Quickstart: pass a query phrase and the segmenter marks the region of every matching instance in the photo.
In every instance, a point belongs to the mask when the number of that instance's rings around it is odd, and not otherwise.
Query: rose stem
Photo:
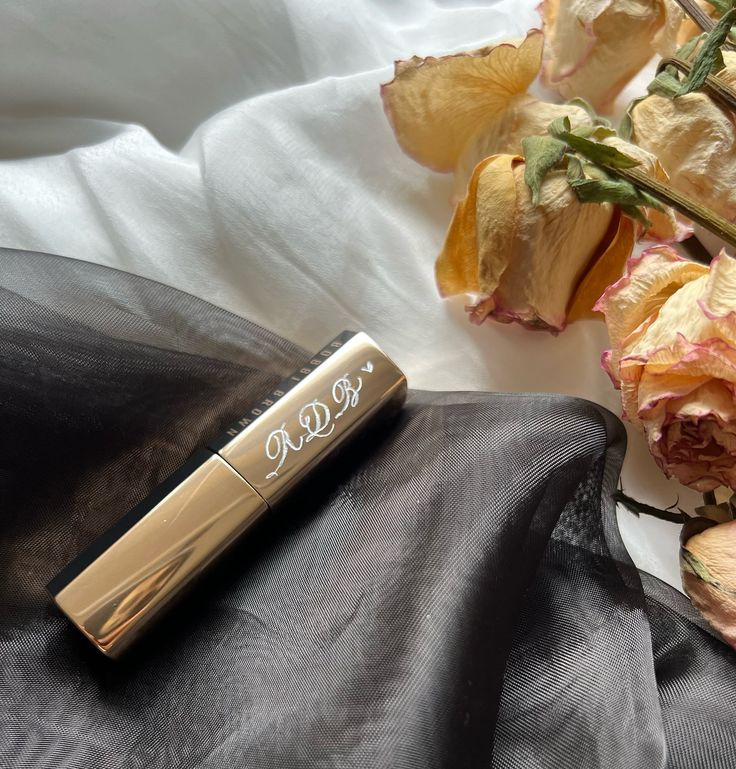
[[[709,33],[714,27],[715,23],[702,8],[701,8],[692,0],[676,0],[677,3],[696,25],[702,30]],[[733,51],[734,46],[727,42],[722,47]]]
[[[727,108],[736,111],[736,91],[716,76],[708,75],[703,87],[713,98]],[[660,63],[657,69],[658,73],[670,65],[686,75],[690,73],[692,68],[690,63],[678,58],[665,58]]]
[[[636,168],[617,168],[604,163],[597,162],[609,172],[626,180],[642,191],[646,192],[664,204],[670,206],[715,234],[732,246],[736,248],[736,226],[707,207],[667,185],[648,176]]]

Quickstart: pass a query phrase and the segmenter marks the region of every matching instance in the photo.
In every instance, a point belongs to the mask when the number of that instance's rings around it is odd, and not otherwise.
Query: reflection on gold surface
[[[197,575],[243,533],[268,508],[262,498],[218,456],[214,454],[55,596],[58,605],[99,649],[111,657],[118,656]]]
[[[264,417],[253,422],[220,451],[221,456],[234,468],[272,505],[286,495],[321,461],[335,451],[378,413],[392,407],[397,410],[406,398],[407,384],[403,373],[365,333],[358,333],[328,357],[308,376],[270,408]]]
[[[406,397],[406,381],[402,373],[365,334],[356,334],[347,341],[334,341],[293,378],[292,389],[278,393],[278,401],[267,400],[268,410],[238,433],[219,452],[206,460],[54,595],[55,601],[96,647],[109,657],[118,657],[207,566],[238,539],[249,526],[304,479],[306,475],[381,412],[398,410]]]

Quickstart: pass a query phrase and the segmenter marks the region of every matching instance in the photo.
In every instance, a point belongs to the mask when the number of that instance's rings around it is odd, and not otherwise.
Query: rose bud
[[[671,98],[662,95],[652,94],[634,104],[630,111],[631,141],[656,155],[669,175],[672,186],[712,209],[728,220],[736,219],[736,189],[732,181],[736,176],[736,114],[722,106],[703,90]],[[726,67],[717,73],[718,79],[736,88],[736,53],[727,51],[723,55]]]
[[[626,275],[607,289],[595,307],[605,315],[612,348],[603,355],[603,364],[615,386],[621,390],[624,418],[641,427],[646,436],[651,453],[665,474],[703,493],[721,486],[736,488],[736,317],[736,261],[723,252],[712,261],[710,268],[683,259],[669,246],[658,246],[629,261]]]
[[[417,162],[435,171],[458,173],[457,187],[461,197],[474,166],[482,159],[496,153],[521,153],[521,141],[524,136],[545,134],[549,125],[555,118],[568,115],[573,127],[591,122],[588,113],[581,106],[544,103],[529,94],[527,90],[540,72],[544,40],[540,30],[531,30],[523,41],[501,43],[470,52],[440,57],[415,58],[395,63],[395,79],[382,86],[381,93],[386,114],[401,148]]]
[[[479,323],[489,317],[505,322],[516,321],[528,327],[560,331],[569,321],[587,314],[602,290],[619,276],[634,244],[634,224],[611,203],[582,204],[569,186],[564,170],[552,171],[542,183],[538,206],[532,206],[531,194],[524,180],[524,158],[512,155],[495,155],[481,162],[473,173],[466,196],[456,207],[443,250],[436,263],[436,279],[442,296],[475,294],[475,302],[468,309],[474,322]]]
[[[688,537],[686,524],[680,558],[683,587],[694,605],[712,627],[716,629],[727,643],[736,649],[736,521],[712,525]]]
[[[674,52],[679,29],[683,19],[683,13],[673,0],[579,0],[573,3],[560,0],[544,0],[542,8],[548,51],[543,73],[546,84],[560,93],[565,98],[582,97],[600,112],[608,113],[612,111],[614,100],[626,85],[656,53],[666,56]]]

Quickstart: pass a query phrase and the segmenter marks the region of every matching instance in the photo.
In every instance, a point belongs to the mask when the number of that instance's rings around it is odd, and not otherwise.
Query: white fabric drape
[[[79,0],[56,3],[10,0],[0,12],[0,245],[59,253],[116,267],[171,284],[245,316],[306,347],[315,348],[344,327],[363,329],[376,338],[407,372],[412,386],[420,388],[562,392],[591,399],[620,413],[619,399],[598,364],[607,339],[601,322],[577,323],[558,337],[495,324],[473,327],[465,319],[461,302],[442,302],[433,285],[433,263],[450,216],[451,179],[425,170],[400,153],[383,113],[377,87],[391,77],[393,59],[473,48],[501,38],[518,37],[540,23],[535,1],[459,2],[420,0],[157,0],[130,0],[116,4]],[[624,536],[638,565],[678,586],[676,526],[620,514]],[[697,497],[662,478],[639,435],[632,431],[623,481],[626,492],[653,504],[692,503]]]

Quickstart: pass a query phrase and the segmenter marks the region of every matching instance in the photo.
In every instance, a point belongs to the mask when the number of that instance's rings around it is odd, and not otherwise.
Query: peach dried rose
[[[672,186],[699,201],[730,221],[736,219],[736,188],[733,183],[736,173],[736,113],[721,106],[703,90],[670,99],[665,96],[652,94],[635,104],[630,112],[632,142],[656,155],[669,175]],[[727,51],[723,55],[726,66],[717,74],[726,84],[736,87],[736,53]]]
[[[593,303],[603,288],[619,276],[634,244],[634,224],[610,204],[581,204],[569,186],[564,170],[552,171],[542,183],[538,207],[532,205],[531,194],[524,180],[524,158],[505,154],[490,157],[478,164],[471,179],[466,196],[456,207],[443,250],[436,263],[436,278],[441,295],[472,294],[477,298],[469,309],[473,321],[479,323],[489,317],[504,322],[516,321],[528,327],[559,331],[570,321],[589,313]]]
[[[583,97],[600,112],[609,113],[618,94],[655,54],[670,55],[675,50],[678,33],[684,14],[673,0],[548,0],[541,4],[548,50],[543,74],[546,84],[559,92],[564,98]]]
[[[621,392],[624,417],[641,427],[646,436],[650,451],[665,474],[703,493],[722,485],[736,489],[736,260],[722,252],[708,267],[685,260],[668,246],[655,246],[628,263],[626,275],[607,289],[595,307],[605,314],[612,348],[603,355],[603,365]]]
[[[683,587],[694,605],[711,625],[718,631],[726,642],[736,649],[736,521],[730,521],[716,525],[713,525],[687,538],[681,549],[681,571]]]
[[[546,133],[548,125],[557,117],[569,115],[573,126],[591,122],[587,112],[581,106],[548,104],[528,95],[527,90],[540,71],[542,61],[543,37],[541,30],[531,30],[523,41],[498,43],[475,51],[439,57],[418,58],[396,62],[394,80],[382,86],[381,93],[386,114],[401,148],[418,163],[440,172],[458,171],[461,178],[458,184],[463,189],[472,170],[481,159],[497,153],[515,154],[521,151],[521,139],[529,135]]]

